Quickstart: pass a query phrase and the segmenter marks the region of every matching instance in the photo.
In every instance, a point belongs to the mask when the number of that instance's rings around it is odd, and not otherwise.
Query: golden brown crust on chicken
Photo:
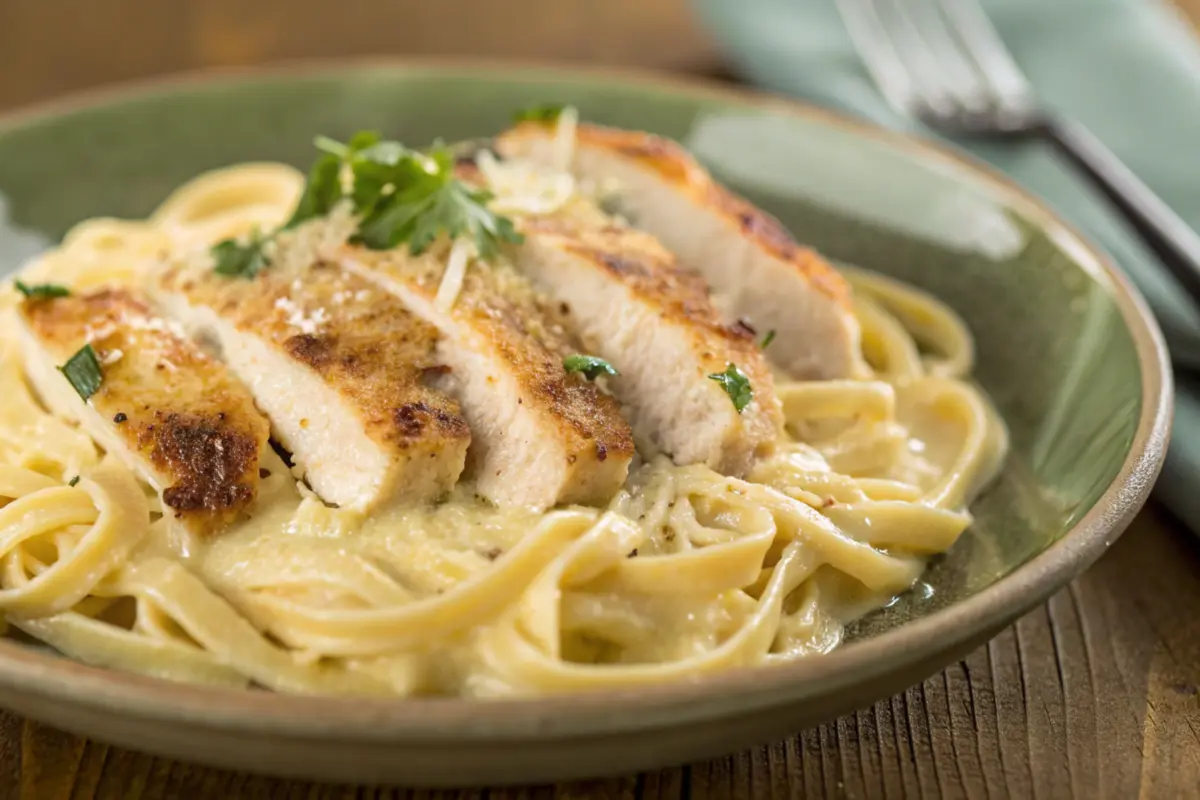
[[[439,366],[433,354],[438,332],[406,311],[401,305],[362,280],[329,263],[318,262],[302,274],[263,272],[251,281],[168,270],[162,278],[164,287],[177,288],[196,302],[211,307],[242,330],[265,337],[298,362],[318,373],[329,386],[354,403],[373,439],[404,448],[433,435],[456,439],[470,436],[454,400],[423,384],[424,373]]]
[[[162,485],[163,503],[194,531],[211,532],[238,518],[256,498],[261,455],[267,443],[269,424],[256,409],[250,395],[220,364],[175,332],[139,298],[124,290],[103,290],[94,293],[46,300],[25,300],[20,309],[21,318],[46,355],[60,365],[87,344],[91,344],[102,365],[103,382],[89,402],[92,409],[108,423],[114,436],[144,463]]]
[[[586,258],[609,274],[617,278],[635,294],[654,303],[664,318],[685,322],[700,332],[716,337],[738,354],[758,358],[757,350],[753,345],[753,334],[742,325],[724,325],[709,299],[707,285],[699,275],[679,267],[673,255],[651,236],[637,230],[613,224],[599,226],[583,224],[562,215],[524,218],[519,221],[521,230],[536,235],[550,235],[561,241],[566,249]]]
[[[640,432],[686,464],[699,460],[721,470],[741,474],[757,456],[773,447],[781,421],[770,371],[755,342],[753,330],[743,324],[725,325],[709,299],[707,286],[700,276],[679,266],[674,256],[649,234],[609,222],[574,203],[554,215],[520,218],[517,226],[527,235],[517,260],[560,300],[571,298],[565,314],[568,323],[583,332],[586,347],[611,359],[623,373],[613,383],[617,395],[634,410],[634,421],[644,423]],[[733,363],[749,378],[757,401],[739,414],[710,375],[724,372]],[[576,269],[594,270],[606,282],[621,286],[620,292],[593,295],[591,306],[578,290],[585,278]],[[686,409],[705,393],[711,396],[703,425],[697,426]],[[674,387],[664,392],[658,382],[668,375]],[[723,417],[724,428],[708,429]]]
[[[504,380],[511,380],[516,395],[511,398],[499,390],[495,402],[476,397],[477,404],[511,401],[537,420],[529,423],[563,455],[561,489],[549,503],[604,502],[619,488],[634,451],[632,436],[615,400],[578,374],[566,373],[561,360],[575,350],[568,334],[558,325],[524,279],[509,268],[472,263],[451,309],[442,312],[435,309],[435,299],[444,274],[445,252],[431,252],[415,258],[405,250],[373,251],[347,244],[338,254],[338,261],[401,292],[411,303],[438,320],[450,347],[482,356],[479,369],[503,371]],[[520,465],[508,464],[494,468],[495,477]],[[473,377],[461,374],[454,378],[469,381]],[[486,378],[490,384],[499,380],[499,375]]]
[[[434,355],[438,331],[408,312],[399,302],[336,265],[318,261],[301,269],[269,266],[252,279],[230,278],[190,265],[169,266],[159,278],[162,291],[185,299],[188,305],[211,309],[224,323],[264,344],[288,362],[316,375],[354,417],[358,427],[394,467],[391,476],[379,476],[371,490],[379,496],[362,501],[366,507],[405,487],[391,485],[414,483],[398,472],[407,463],[417,470],[427,470],[413,459],[442,456],[458,464],[429,489],[432,495],[450,488],[462,465],[471,434],[455,400],[426,384],[427,376],[441,367]],[[289,412],[300,407],[298,427],[304,431],[318,420],[310,419],[301,401],[287,405]],[[306,462],[312,470],[335,463],[327,454],[314,453]],[[288,427],[278,413],[272,415],[277,431]],[[325,448],[337,448],[336,437],[326,437]],[[294,441],[305,434],[293,432]],[[344,413],[326,408],[329,414]]]
[[[796,243],[788,231],[773,217],[716,182],[688,151],[672,140],[642,131],[618,129],[581,122],[575,130],[578,144],[611,150],[652,169],[699,205],[716,210],[733,226],[741,230],[766,252],[789,263],[812,285],[828,297],[847,309],[851,309],[850,290],[844,279],[817,253]],[[528,134],[545,135],[551,124],[533,121],[521,122],[500,136],[502,150],[504,139],[516,139]]]

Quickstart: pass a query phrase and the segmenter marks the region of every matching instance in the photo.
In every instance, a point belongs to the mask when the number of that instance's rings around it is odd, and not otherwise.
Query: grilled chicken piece
[[[171,265],[158,278],[159,302],[197,338],[214,343],[222,359],[247,386],[270,420],[276,439],[287,449],[313,489],[328,503],[364,512],[389,500],[429,501],[453,488],[464,466],[471,435],[455,401],[425,383],[440,367],[433,354],[437,332],[380,290],[331,264],[319,262],[303,252],[282,256],[252,279],[218,275],[206,264]]]
[[[518,218],[518,226],[525,238],[513,251],[518,267],[561,304],[573,329],[580,335],[588,352],[610,361],[621,373],[610,384],[630,415],[633,430],[682,464],[702,463],[728,474],[743,474],[756,457],[770,452],[782,423],[770,372],[749,328],[723,325],[701,278],[678,267],[675,258],[648,234],[612,223],[581,197],[553,216]],[[733,363],[750,379],[754,400],[739,413],[727,392],[710,376],[724,372]]]
[[[715,291],[713,299],[727,320],[740,320],[761,330],[778,332],[769,354],[787,373],[799,378],[828,379],[852,376],[863,372],[859,328],[852,311],[849,288],[842,278],[814,252],[796,244],[779,222],[721,186],[679,144],[650,134],[581,124],[577,128],[570,170],[579,179],[600,187],[608,181],[616,186],[618,203],[636,226],[652,234],[679,257],[685,267],[699,271]],[[525,122],[503,133],[494,143],[502,155],[554,167],[556,153],[554,124]]]
[[[269,425],[255,407],[251,396],[225,369],[152,312],[140,298],[124,290],[104,290],[89,294],[44,300],[25,300],[19,310],[27,374],[39,395],[56,413],[77,423],[108,452],[121,458],[161,493],[163,504],[195,534],[214,533],[243,514],[257,496],[261,464],[272,456],[268,443]],[[101,366],[102,383],[86,403],[58,368],[89,343]]]
[[[562,503],[602,504],[611,498],[624,482],[634,450],[632,435],[614,400],[578,374],[567,374],[561,361],[571,350],[566,336],[544,313],[527,281],[514,271],[478,262],[470,266],[452,306],[437,301],[437,294],[447,267],[446,247],[438,246],[417,257],[403,249],[379,252],[346,245],[340,251],[339,262],[402,300],[414,312],[438,327],[441,333],[438,355],[450,368],[446,383],[461,402],[474,435],[469,471],[476,479],[478,493],[498,504],[543,508]]]

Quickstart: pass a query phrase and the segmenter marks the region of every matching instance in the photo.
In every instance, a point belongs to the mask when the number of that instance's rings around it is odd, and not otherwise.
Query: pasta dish
[[[947,551],[972,521],[967,506],[997,471],[1008,449],[1004,425],[970,379],[974,345],[965,324],[945,305],[914,287],[852,267],[835,268],[793,240],[777,221],[723,187],[678,144],[646,133],[581,123],[573,107],[543,106],[519,112],[513,127],[490,139],[416,150],[365,131],[344,142],[318,137],[317,159],[307,174],[280,163],[245,163],[203,174],[177,189],[146,220],[86,219],[0,289],[0,603],[10,634],[33,638],[85,663],[175,680],[288,692],[492,697],[612,688],[817,656],[839,645],[846,624],[911,588],[931,557]]]

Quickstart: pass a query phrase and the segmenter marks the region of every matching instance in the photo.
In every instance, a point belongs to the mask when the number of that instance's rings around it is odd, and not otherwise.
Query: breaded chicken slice
[[[271,423],[275,439],[289,451],[311,487],[327,503],[365,512],[391,501],[422,502],[435,499],[455,486],[464,465],[471,434],[455,400],[426,384],[442,368],[434,353],[437,331],[405,309],[398,301],[338,267],[305,253],[278,254],[277,263],[248,278],[217,274],[204,262],[169,265],[157,279],[157,301],[194,336],[213,345],[229,368],[244,382]]]
[[[700,272],[714,291],[713,300],[728,321],[740,320],[762,332],[773,330],[777,333],[768,355],[789,374],[797,378],[832,379],[861,374],[860,331],[852,310],[850,291],[842,277],[814,252],[798,245],[777,220],[723,187],[679,144],[648,133],[581,124],[574,130],[574,146],[566,150],[570,164],[555,164],[564,151],[556,141],[555,123],[523,122],[501,134],[494,145],[505,158],[527,159],[547,166],[566,168],[583,183],[615,186],[617,203],[635,226],[652,234],[677,255],[684,267]]]
[[[37,393],[56,414],[77,422],[104,449],[122,459],[161,494],[166,513],[172,513],[194,533],[212,534],[244,515],[256,498],[263,461],[273,456],[268,445],[269,424],[256,408],[249,392],[221,365],[150,309],[144,299],[127,290],[103,290],[87,294],[47,299],[26,299],[19,308],[26,372]]]
[[[404,248],[380,252],[346,244],[337,255],[340,264],[394,296],[440,331],[439,357],[449,368],[445,383],[461,403],[474,437],[469,469],[481,495],[499,504],[544,508],[564,503],[605,504],[625,481],[634,451],[632,436],[615,400],[577,373],[567,373],[562,361],[572,351],[567,337],[544,312],[527,281],[510,268],[495,268],[480,261],[467,266],[460,288],[447,294],[442,286],[450,256],[446,247],[436,247],[417,257]]]
[[[518,268],[555,300],[589,351],[612,363],[621,374],[611,380],[612,390],[625,407],[634,431],[681,464],[700,463],[727,474],[743,474],[757,457],[770,453],[783,422],[770,371],[748,328],[723,325],[700,276],[680,268],[672,254],[646,233],[615,224],[584,200],[578,199],[556,214],[516,218],[525,241],[511,249]],[[738,401],[714,376],[724,375],[732,366],[745,376],[752,394],[749,403],[738,409]]]

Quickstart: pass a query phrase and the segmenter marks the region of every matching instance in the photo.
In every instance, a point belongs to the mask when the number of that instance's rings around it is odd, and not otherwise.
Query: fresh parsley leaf
[[[556,122],[566,108],[566,104],[547,104],[534,105],[517,111],[513,117],[514,122],[536,122],[545,123]]]
[[[67,485],[70,487],[74,487],[78,484],[80,480],[80,476],[76,475],[70,479]]]
[[[352,195],[355,211],[365,218],[370,218],[386,203],[396,202],[398,193],[409,195],[426,193],[441,180],[439,176],[439,166],[428,157],[410,150],[399,143],[390,141],[377,143],[355,154],[350,162],[353,179]]]
[[[19,280],[15,280],[14,285],[17,290],[27,298],[36,300],[57,298],[69,296],[70,292],[68,288],[61,285],[49,283],[42,284],[28,285]]]
[[[761,343],[760,348],[765,350],[776,338],[776,330],[772,329],[767,332]]]
[[[357,239],[371,249],[389,249],[407,241],[412,254],[421,254],[442,232],[452,239],[465,236],[472,240],[483,259],[494,257],[501,242],[520,243],[523,239],[510,219],[497,215],[486,207],[492,195],[485,190],[471,188],[454,177],[454,160],[451,150],[441,148],[427,155],[415,154],[405,162],[394,192],[377,204],[374,211],[360,225]]]
[[[377,131],[371,130],[362,130],[355,133],[348,142],[348,147],[352,152],[356,152],[364,150],[381,141],[383,136]]]
[[[91,344],[87,344],[74,354],[59,369],[67,379],[82,399],[86,401],[99,390],[103,379],[103,375],[97,355]]]
[[[377,140],[367,146],[360,149],[351,144],[351,162],[373,164],[388,167],[397,167],[405,160],[414,157],[414,152],[397,141],[383,141]]]
[[[344,160],[348,158],[351,152],[350,146],[345,143],[339,142],[329,137],[319,135],[314,138],[313,143],[318,150],[336,157],[340,160]]]
[[[456,179],[454,151],[439,142],[427,152],[414,151],[397,142],[384,140],[376,131],[360,131],[345,144],[321,135],[313,143],[322,154],[310,170],[302,197],[284,230],[329,213],[344,197],[349,197],[360,223],[352,240],[373,249],[390,249],[407,242],[412,254],[421,254],[442,234],[451,239],[467,236],[483,259],[494,258],[502,242],[520,243],[523,239],[510,219],[493,213],[487,206],[493,195]],[[263,248],[277,232],[264,236],[257,234],[248,242],[225,240],[212,247],[218,274],[250,278],[269,264]],[[343,175],[348,168],[353,181],[348,191],[343,186]],[[559,113],[548,107],[540,107],[542,116]]]
[[[708,378],[719,383],[731,400],[736,410],[740,413],[753,401],[753,389],[747,376],[734,363],[728,363],[725,372],[710,374]]]
[[[238,277],[248,279],[255,277],[269,262],[264,253],[264,247],[269,240],[256,231],[247,243],[234,239],[227,239],[219,242],[210,249],[216,263],[213,270],[217,273],[229,277]]]
[[[302,195],[292,216],[283,228],[290,229],[310,219],[328,214],[342,197],[342,189],[340,177],[342,162],[338,156],[327,153],[318,159],[311,168]]]
[[[568,372],[580,372],[587,380],[592,381],[603,374],[614,376],[619,375],[618,370],[611,364],[605,360],[594,356],[579,354],[574,354],[565,358],[563,362],[564,369]]]

